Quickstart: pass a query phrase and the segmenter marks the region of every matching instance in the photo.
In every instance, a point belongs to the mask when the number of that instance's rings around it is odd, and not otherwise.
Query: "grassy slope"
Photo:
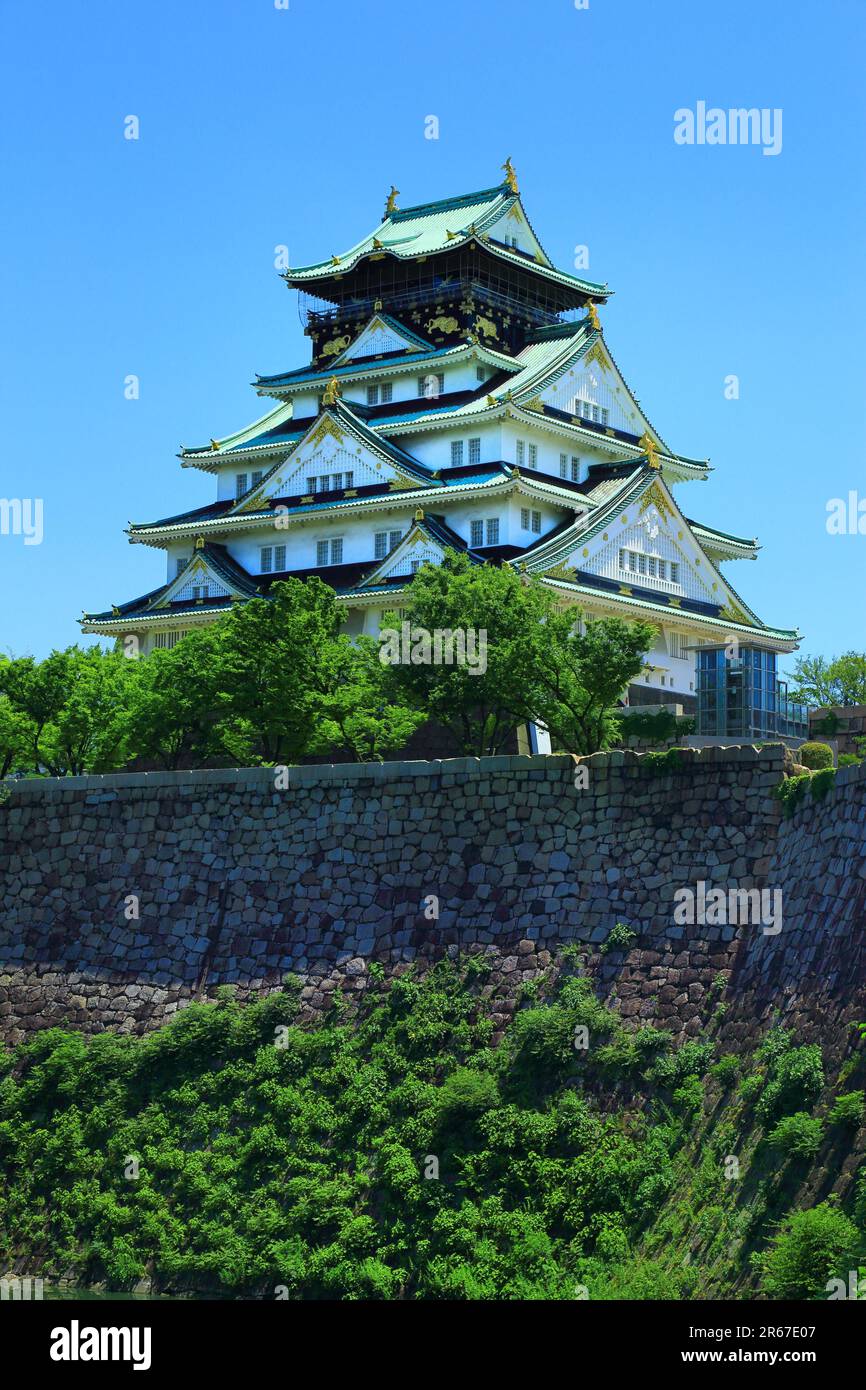
[[[825,1114],[839,1079],[823,1077],[820,1056],[776,1029],[752,1059],[720,1061],[710,1040],[671,1049],[668,1035],[651,1028],[626,1033],[575,970],[567,949],[550,981],[531,992],[498,1046],[478,988],[485,968],[478,959],[371,986],[359,1017],[350,1019],[339,999],[326,1023],[299,1028],[294,987],[255,1006],[236,1006],[228,991],[218,1004],[190,1006],[169,1026],[142,1039],[47,1030],[0,1065],[0,1270],[17,1261],[33,1272],[122,1287],[148,1276],[158,1288],[255,1292],[301,1298],[696,1298],[819,1293],[830,1274],[844,1274],[864,1252],[864,1206],[850,1182],[842,1208],[823,1204],[836,1174],[864,1136],[856,1123],[826,1125],[817,1155],[798,1158],[768,1144],[765,1134],[788,1113]],[[778,1239],[778,1222],[798,1207],[817,1208],[803,1237]],[[857,1086],[859,1043],[854,1040],[842,1090]],[[750,1257],[775,1250],[766,1273]]]

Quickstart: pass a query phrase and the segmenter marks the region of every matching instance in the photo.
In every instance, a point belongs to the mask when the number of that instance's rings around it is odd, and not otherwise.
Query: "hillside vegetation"
[[[859,1035],[839,1079],[825,1076],[821,1050],[774,1026],[751,1058],[722,1057],[708,1038],[673,1048],[668,1034],[650,1027],[627,1032],[577,971],[576,952],[566,947],[551,978],[535,984],[496,1045],[485,998],[483,957],[449,963],[387,983],[377,965],[360,1011],[351,1015],[339,995],[324,1023],[298,1024],[296,981],[260,1003],[240,1007],[225,990],[217,1003],[190,1005],[168,1026],[141,1039],[105,1034],[90,1038],[57,1029],[43,1032],[0,1062],[0,1266],[122,1289],[147,1278],[158,1289],[301,1299],[576,1299],[826,1298],[828,1278],[847,1278],[866,1254],[866,1184],[852,1180],[842,1202],[821,1192],[862,1139]]]

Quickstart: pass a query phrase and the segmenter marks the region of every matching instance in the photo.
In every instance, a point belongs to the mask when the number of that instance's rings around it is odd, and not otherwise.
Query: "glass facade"
[[[778,678],[775,652],[753,647],[738,647],[732,656],[732,646],[706,646],[697,649],[697,734],[707,736],[719,736],[758,740],[776,737],[803,738],[808,737],[808,707],[788,698],[787,683]]]

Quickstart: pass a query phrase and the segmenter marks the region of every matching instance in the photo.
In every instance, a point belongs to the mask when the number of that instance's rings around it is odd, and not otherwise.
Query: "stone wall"
[[[687,1036],[702,1030],[716,1006],[720,976],[730,981],[730,1035],[735,1042],[749,1021],[781,1006],[808,1024],[831,1014],[840,1027],[863,1005],[866,779],[861,768],[843,770],[826,802],[806,805],[788,822],[770,792],[783,776],[786,754],[778,747],[683,750],[679,771],[649,755],[617,752],[578,761],[568,756],[495,758],[290,769],[284,790],[269,769],[119,775],[14,784],[0,810],[0,1036],[9,1043],[50,1024],[141,1031],[164,1022],[183,1004],[231,983],[244,998],[279,988],[287,972],[302,977],[304,1009],[321,1010],[339,986],[350,999],[365,989],[372,960],[393,971],[449,951],[486,950],[494,969],[486,985],[501,1021],[512,1011],[522,984],[551,966],[558,945],[581,942],[598,987],[630,1019],[655,1021]],[[784,915],[781,933],[768,936],[759,925],[681,925],[674,920],[676,890],[701,882],[711,887],[782,890]],[[633,949],[600,951],[613,927],[621,921],[639,935]]]

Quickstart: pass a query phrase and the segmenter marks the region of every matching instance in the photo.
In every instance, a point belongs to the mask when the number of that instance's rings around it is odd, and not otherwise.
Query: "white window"
[[[377,559],[383,559],[388,552],[388,532],[380,532],[374,534],[374,557]]]
[[[495,545],[499,542],[499,518],[487,519],[486,526],[486,542],[488,546]]]
[[[251,475],[251,485],[253,488],[259,485],[262,479],[263,474],[261,470],[257,471],[253,471]]]
[[[642,575],[646,575],[647,571],[647,557],[641,553],[638,557],[638,572]]]
[[[461,466],[463,462],[463,440],[451,441],[451,467]]]
[[[376,406],[379,402],[379,385],[369,385],[366,389],[367,406]]]
[[[541,515],[540,511],[532,511],[532,531],[536,533],[540,534],[541,530]]]
[[[246,493],[248,486],[248,475],[245,473],[240,473],[236,475],[236,498],[239,498]]]
[[[317,481],[316,477],[308,477],[306,481],[307,483],[307,494],[315,494],[317,489]]]
[[[571,456],[570,467],[571,481],[576,483],[580,482],[581,462],[579,457]]]
[[[343,553],[343,538],[318,541],[316,550],[317,556],[317,566],[322,567],[329,565],[337,565],[342,563]]]
[[[272,572],[273,566],[273,548],[270,546],[261,547],[260,554],[260,569],[261,573],[268,573]]]
[[[326,492],[330,490],[330,475],[322,475],[319,482],[319,491]]]
[[[177,577],[183,570],[188,562],[189,557],[185,556],[177,558],[175,563],[176,565],[176,569],[175,573]]]
[[[525,441],[521,440],[516,440],[516,461],[518,466],[522,465],[525,460]]]
[[[402,532],[399,530],[391,530],[389,534],[389,548],[392,549],[399,543],[402,538]]]
[[[538,452],[537,445],[530,443],[528,446],[528,466],[532,469],[536,468],[537,464],[537,458]]]
[[[607,408],[601,408],[601,423],[607,428],[609,421],[609,412]]]
[[[655,578],[657,575],[657,562],[655,557],[651,556],[648,559],[648,572],[649,576]]]
[[[481,457],[481,438],[469,438],[468,458],[469,464],[476,464],[480,463]]]
[[[565,453],[559,455],[560,461],[560,478],[567,478],[568,474],[568,457]]]
[[[522,508],[520,513],[521,517],[521,528],[525,530],[530,530],[530,510],[527,508]]]
[[[679,583],[679,564],[676,562],[670,562],[670,575],[671,581],[675,584]]]
[[[410,571],[412,575],[416,574],[420,566],[421,561],[416,559],[410,560]]]
[[[343,486],[343,477],[342,473],[333,474],[332,481],[332,490],[342,490]]]
[[[626,559],[627,553],[624,549],[619,549],[619,567],[621,570],[625,570],[627,561]]]
[[[629,569],[632,573],[637,571],[637,556],[635,552],[629,552]]]
[[[352,488],[354,485],[354,476],[352,471],[348,471],[345,475],[345,488],[348,489]]]
[[[285,544],[274,546],[274,571],[279,572],[285,571],[286,566],[286,547]]]
[[[390,403],[393,398],[393,384],[389,382],[381,384],[381,403]]]
[[[480,520],[473,520],[470,524],[470,544],[474,549],[484,544],[484,523]]]
[[[684,649],[686,640],[683,634],[676,632],[670,632],[668,638],[668,648],[670,657],[679,658],[684,657],[685,653]]]
[[[196,601],[202,600],[207,598],[209,593],[209,587],[207,583],[197,586],[193,586],[192,593],[193,599]]]
[[[658,576],[661,580],[665,580],[667,576],[667,561],[661,558],[657,560],[658,568]]]

